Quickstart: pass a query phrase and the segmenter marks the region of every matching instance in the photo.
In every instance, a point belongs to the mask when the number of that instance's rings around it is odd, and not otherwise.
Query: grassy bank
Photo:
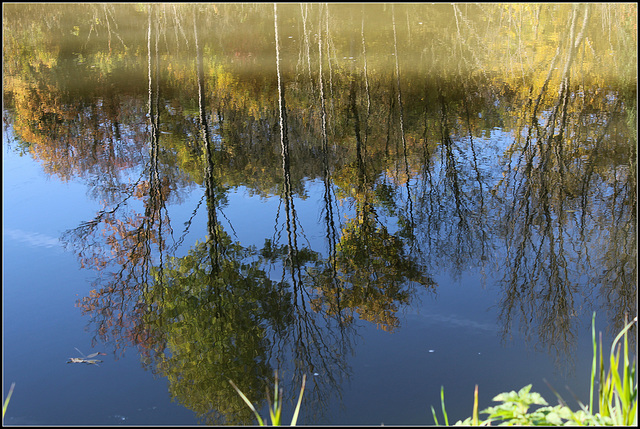
[[[472,416],[462,421],[458,421],[455,425],[488,426],[495,424],[503,425],[552,426],[574,425],[585,426],[637,426],[637,361],[629,361],[632,354],[628,341],[628,331],[637,321],[637,316],[615,337],[607,357],[609,371],[605,371],[605,359],[603,355],[602,336],[600,335],[599,348],[596,342],[594,313],[592,321],[593,356],[590,383],[590,397],[588,406],[579,402],[579,409],[573,412],[564,399],[552,388],[559,404],[551,407],[539,393],[530,391],[531,385],[526,386],[519,390],[499,394],[492,400],[500,404],[478,412],[478,385],[475,389]],[[442,417],[445,425],[449,425],[444,399],[444,388],[441,388]],[[431,407],[435,423],[439,424],[435,410]],[[598,387],[597,399],[593,397],[596,383]],[[598,411],[594,413],[594,398],[596,402]],[[479,414],[485,414],[487,418],[481,419]],[[599,365],[596,364],[599,355]]]

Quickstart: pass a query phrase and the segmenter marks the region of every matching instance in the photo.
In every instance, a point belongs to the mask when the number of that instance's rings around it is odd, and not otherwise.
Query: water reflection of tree
[[[357,76],[352,75],[349,93],[349,116],[353,129],[356,159],[344,167],[334,181],[355,203],[355,216],[344,224],[340,238],[335,247],[335,265],[325,266],[315,280],[321,295],[314,300],[317,307],[325,306],[325,311],[351,320],[356,312],[361,319],[375,323],[383,329],[392,331],[400,325],[396,314],[401,306],[408,305],[416,293],[411,284],[418,283],[430,289],[435,283],[424,272],[424,267],[406,253],[405,240],[397,234],[390,233],[387,226],[379,220],[375,205],[393,200],[392,196],[386,196],[381,190],[392,190],[381,183],[375,184],[371,179],[380,173],[372,171],[365,156],[368,126],[362,126],[357,92],[360,82],[356,82]],[[333,226],[330,219],[327,227]]]
[[[332,395],[341,395],[341,382],[348,374],[346,359],[351,346],[348,333],[343,325],[334,323],[323,313],[314,312],[309,306],[311,298],[307,275],[304,267],[310,262],[318,259],[319,254],[308,247],[299,245],[298,236],[304,236],[295,208],[295,201],[291,186],[291,176],[290,137],[285,83],[281,73],[278,13],[278,7],[274,4],[274,17],[278,87],[278,99],[279,137],[281,149],[281,170],[283,186],[281,197],[281,206],[284,210],[284,230],[286,234],[286,244],[280,244],[280,233],[276,232],[272,240],[267,240],[262,251],[263,256],[281,265],[282,269],[281,284],[286,285],[291,289],[293,306],[292,321],[287,333],[282,338],[278,346],[279,362],[286,370],[288,366],[292,366],[292,386],[300,385],[303,374],[315,375],[307,385],[308,390],[303,401],[308,412],[307,416],[312,422],[323,414]],[[292,356],[292,362],[287,363],[283,360],[286,355]],[[281,222],[276,218],[276,227]]]
[[[139,319],[144,312],[144,306],[140,299],[140,285],[149,282],[149,271],[158,257],[162,266],[164,254],[167,250],[167,238],[172,232],[166,205],[167,200],[175,193],[175,184],[165,172],[174,170],[167,167],[161,155],[159,123],[160,107],[160,91],[158,83],[159,63],[157,44],[158,32],[153,30],[151,15],[154,10],[150,7],[148,27],[148,119],[147,130],[149,153],[145,170],[137,181],[113,192],[119,194],[119,199],[110,207],[100,211],[95,218],[64,234],[63,240],[67,246],[77,252],[82,266],[98,269],[111,268],[112,263],[118,268],[114,271],[108,270],[95,282],[96,289],[77,303],[84,313],[91,315],[90,324],[96,325],[94,341],[112,342],[115,354],[118,350],[122,353],[128,344],[143,345],[152,341],[146,328]],[[140,213],[127,207],[136,200],[142,200],[144,211]]]
[[[447,270],[455,277],[470,267],[484,267],[493,254],[494,246],[491,242],[491,213],[487,193],[490,178],[486,165],[480,165],[479,159],[491,151],[491,147],[483,142],[484,146],[476,143],[471,120],[467,119],[470,115],[467,111],[469,105],[481,105],[488,100],[479,99],[461,91],[461,85],[469,84],[459,75],[455,84],[449,80],[442,80],[434,87],[424,87],[422,121],[423,130],[419,137],[420,146],[416,146],[414,162],[418,162],[413,195],[413,222],[406,222],[414,225],[413,234],[417,243],[415,250],[432,269]]]
[[[302,300],[306,287],[315,288],[311,309],[330,313],[341,329],[357,311],[389,328],[398,322],[390,315],[407,301],[401,272],[414,276],[408,255],[427,266],[450,269],[456,275],[495,256],[497,239],[505,242],[508,273],[504,279],[503,319],[505,335],[519,319],[525,332],[563,353],[576,329],[581,306],[597,295],[619,328],[626,312],[637,313],[636,160],[636,83],[613,79],[597,69],[604,63],[624,78],[632,70],[638,42],[629,34],[634,10],[621,5],[436,5],[371,5],[293,5],[283,19],[285,65],[280,74],[287,77],[287,133],[295,143],[285,147],[277,139],[276,81],[272,37],[255,38],[251,28],[275,30],[261,18],[272,5],[197,5],[197,23],[216,23],[195,44],[216,55],[193,56],[193,40],[188,30],[194,18],[192,5],[154,5],[153,17],[137,6],[75,8],[56,6],[30,32],[9,7],[9,24],[19,22],[23,32],[7,31],[5,41],[6,99],[15,112],[8,115],[25,148],[46,165],[46,171],[63,179],[86,178],[93,196],[107,201],[99,215],[65,237],[76,246],[85,267],[119,266],[85,302],[103,339],[134,335],[136,345],[156,341],[135,320],[142,314],[133,285],[147,282],[153,254],[165,259],[169,228],[165,204],[196,183],[204,185],[210,225],[219,225],[215,208],[222,204],[223,187],[244,185],[255,195],[280,195],[287,229],[287,244],[265,246],[261,257],[284,250],[280,260],[286,269],[301,315],[297,332],[309,332],[310,313]],[[302,245],[293,196],[305,196],[305,179],[323,179],[325,218],[329,250],[326,258]],[[494,143],[496,126],[516,137],[506,152],[503,180],[494,187],[494,169],[482,164],[483,150]],[[207,249],[194,246],[192,259],[198,259],[227,238],[214,227]],[[355,215],[342,226],[337,221],[337,201],[352,201]],[[318,84],[313,83],[314,36],[318,52]],[[217,122],[203,112],[202,99],[211,100]],[[386,283],[366,277],[370,269],[379,268]],[[385,214],[397,220],[398,232],[379,220]],[[43,37],[45,26],[64,35],[58,39]],[[142,38],[131,30],[142,22],[148,27]],[[364,297],[382,295],[378,309]],[[413,32],[403,32],[402,12]],[[322,358],[305,358],[317,369]],[[144,119],[145,103],[152,109],[148,121]],[[394,260],[396,273],[381,261]],[[107,229],[107,239],[99,238],[99,227]],[[299,350],[316,341],[307,336]],[[23,10],[32,16],[38,11],[30,5]],[[163,104],[161,94],[178,101]],[[202,89],[205,74],[211,89]],[[194,57],[199,76],[193,80]],[[593,289],[581,287],[584,277]],[[358,54],[358,29],[363,51]],[[225,255],[213,252],[219,263]]]
[[[146,312],[144,316],[147,329],[155,333],[154,338],[162,339],[148,347],[156,352],[150,356],[154,371],[167,377],[172,397],[202,417],[208,423],[247,424],[253,421],[253,416],[242,400],[230,387],[228,381],[232,380],[257,403],[264,402],[264,386],[272,382],[273,372],[269,361],[272,344],[268,337],[268,332],[282,333],[288,324],[287,319],[291,313],[289,294],[268,278],[265,272],[259,268],[261,262],[251,259],[252,251],[232,242],[229,236],[220,226],[217,214],[220,202],[220,187],[216,172],[216,151],[211,142],[203,95],[205,91],[201,48],[198,43],[197,26],[194,24],[198,73],[200,133],[203,150],[205,193],[207,213],[207,239],[205,243],[196,244],[185,257],[171,259],[168,264],[154,269],[154,280],[145,293]]]
[[[147,346],[154,351],[148,362],[154,371],[166,377],[169,382],[169,390],[173,398],[195,412],[209,424],[250,424],[253,420],[252,413],[228,383],[231,378],[256,405],[265,402],[265,387],[273,384],[272,350],[277,339],[291,323],[291,294],[269,279],[257,260],[251,260],[252,251],[230,241],[230,237],[216,225],[209,225],[209,231],[216,230],[215,236],[209,236],[206,242],[195,245],[185,257],[173,258],[163,267],[154,269],[154,281],[144,296],[147,307],[144,316],[145,326],[158,341]],[[208,210],[217,210],[215,205]]]
[[[593,261],[598,260],[602,267],[611,266],[610,254],[620,255],[619,245],[634,254],[627,240],[607,240],[601,258],[591,243],[603,239],[602,223],[590,224],[590,230],[585,229],[585,216],[603,211],[618,214],[625,235],[635,228],[635,214],[616,198],[599,198],[600,189],[607,186],[597,177],[608,169],[619,170],[618,161],[607,157],[605,146],[611,145],[623,150],[627,143],[616,142],[616,136],[610,132],[620,114],[620,100],[610,103],[604,102],[596,121],[578,84],[573,84],[571,71],[584,39],[589,17],[589,6],[581,7],[572,8],[567,31],[560,41],[541,88],[531,87],[530,96],[522,101],[526,108],[513,144],[507,151],[505,174],[502,184],[507,205],[503,214],[508,266],[504,281],[501,316],[505,333],[509,332],[514,318],[518,317],[525,333],[534,325],[539,343],[556,352],[559,358],[571,351],[577,327],[577,318],[587,291],[579,291],[579,280],[584,281],[579,268],[587,268],[586,272],[593,272]],[[630,279],[636,276],[635,264],[615,263],[616,288],[612,288],[606,277],[597,275],[588,280],[600,283],[600,293],[609,294],[616,290],[619,311],[614,317],[619,327],[626,313],[633,312],[637,294],[629,292]],[[635,192],[631,186],[622,198],[635,205]],[[622,174],[627,184],[635,183],[630,175]],[[577,231],[582,240],[575,242]]]

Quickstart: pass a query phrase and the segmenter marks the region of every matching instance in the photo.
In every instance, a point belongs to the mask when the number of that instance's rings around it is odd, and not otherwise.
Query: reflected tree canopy
[[[231,378],[256,403],[265,404],[264,387],[272,384],[274,370],[287,371],[293,385],[309,372],[332,374],[313,385],[304,400],[324,404],[349,374],[347,357],[358,322],[371,323],[391,333],[400,328],[398,314],[421,293],[437,294],[436,273],[447,271],[457,277],[471,268],[500,272],[500,322],[505,339],[516,328],[560,359],[570,355],[580,313],[606,311],[613,329],[621,328],[625,315],[637,314],[637,8],[635,4],[545,4],[437,4],[431,5],[267,4],[96,4],[6,5],[3,9],[3,121],[21,152],[39,161],[50,176],[85,182],[90,196],[104,205],[95,217],[66,232],[62,238],[84,267],[101,271],[91,292],[77,303],[91,320],[96,339],[112,344],[117,354],[135,345],[149,368],[167,378],[172,396],[210,423],[249,424],[254,416],[227,382]],[[234,240],[232,222],[224,213],[229,193],[239,188],[254,197],[279,199],[274,236],[257,237],[261,248]],[[311,189],[322,189],[318,219],[325,233],[323,249],[310,244],[295,205],[311,197]],[[196,192],[202,197],[184,228],[173,225],[168,209]],[[204,241],[190,242],[191,220],[205,210],[208,230],[195,232]]]

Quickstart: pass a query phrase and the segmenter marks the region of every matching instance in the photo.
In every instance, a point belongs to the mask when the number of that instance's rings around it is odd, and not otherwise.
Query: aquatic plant
[[[6,399],[4,400],[3,407],[3,416],[2,414],[3,420],[8,406],[8,404],[12,395],[15,385],[15,383],[12,383]]]
[[[281,426],[281,417],[283,397],[283,390],[278,385],[278,376],[276,371],[275,377],[274,396],[273,403],[271,402],[268,388],[267,391],[267,400],[269,404],[269,411],[272,426]],[[236,391],[253,412],[260,426],[267,426],[262,418],[257,411],[255,407],[250,401],[230,379],[229,382]],[[294,426],[296,425],[306,382],[306,375],[303,375],[302,384],[298,400],[290,425]]]
[[[595,334],[595,312],[592,319],[592,330],[593,356],[590,389],[590,401],[588,407],[579,402],[580,410],[575,412],[570,409],[560,395],[552,388],[559,401],[559,405],[551,407],[539,393],[529,391],[533,385],[528,385],[517,391],[501,393],[492,400],[501,403],[480,412],[488,415],[487,419],[481,420],[478,413],[478,386],[475,387],[474,400],[472,416],[462,421],[458,421],[456,425],[488,426],[495,422],[500,424],[537,426],[542,425],[598,425],[633,426],[637,425],[637,361],[631,362],[627,334],[629,329],[637,322],[637,316],[623,328],[613,341],[609,355],[609,369],[605,374],[601,334],[599,352]],[[598,412],[593,414],[594,386],[597,375],[598,379]],[[444,401],[444,388],[441,387],[441,403],[445,426],[449,424]],[[435,423],[439,425],[435,409],[431,407]],[[533,404],[541,407],[534,410],[528,411]],[[617,344],[623,338],[624,351],[621,355],[622,344]],[[596,372],[596,361],[598,354],[600,363]],[[618,368],[622,362],[622,376]]]

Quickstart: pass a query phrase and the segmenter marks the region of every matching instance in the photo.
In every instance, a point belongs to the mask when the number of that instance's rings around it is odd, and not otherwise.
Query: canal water
[[[255,424],[255,416],[232,386],[232,381],[266,417],[276,378],[284,396],[283,421],[289,423],[303,382],[304,390],[298,424],[353,425],[433,425],[432,406],[442,423],[441,387],[450,423],[471,416],[475,385],[482,411],[497,394],[528,386],[555,405],[555,389],[573,409],[589,402],[592,314],[606,349],[627,318],[637,316],[637,4],[114,4],[94,4],[3,4],[3,399],[16,383],[4,421],[8,425],[142,425]]]

